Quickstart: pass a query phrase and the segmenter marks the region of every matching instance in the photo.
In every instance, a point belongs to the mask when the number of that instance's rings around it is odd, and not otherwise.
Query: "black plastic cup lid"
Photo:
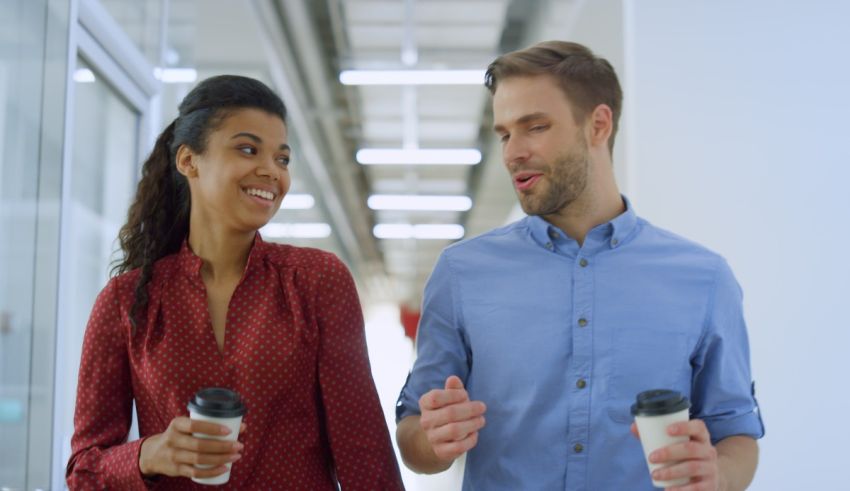
[[[657,416],[675,413],[690,407],[690,403],[687,397],[676,391],[663,389],[656,389],[642,392],[637,395],[636,403],[631,406],[631,414],[635,416]]]
[[[189,410],[206,416],[228,418],[242,416],[247,411],[238,394],[230,389],[213,387],[202,389],[197,392],[190,401],[188,405]]]

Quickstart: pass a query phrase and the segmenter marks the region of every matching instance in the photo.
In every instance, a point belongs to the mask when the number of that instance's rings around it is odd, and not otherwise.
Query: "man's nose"
[[[522,163],[528,159],[530,155],[529,148],[525,141],[521,138],[518,138],[510,138],[505,144],[503,148],[503,157],[505,165],[510,166],[518,163]]]

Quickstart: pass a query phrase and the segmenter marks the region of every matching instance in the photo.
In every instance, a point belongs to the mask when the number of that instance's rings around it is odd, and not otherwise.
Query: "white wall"
[[[850,332],[846,307],[850,298],[848,248],[850,241],[850,137],[850,54],[850,3],[837,1],[625,0],[626,64],[625,109],[629,112],[628,191],[638,213],[656,223],[711,247],[727,257],[744,289],[757,391],[767,429],[760,465],[752,490],[847,489],[845,482],[850,431],[841,414],[849,404]]]

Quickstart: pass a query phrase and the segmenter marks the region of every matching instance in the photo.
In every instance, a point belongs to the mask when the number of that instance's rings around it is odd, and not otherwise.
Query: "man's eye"
[[[503,135],[502,134],[499,138],[502,143],[506,143],[509,138],[509,135],[507,134]]]
[[[549,126],[545,125],[536,125],[530,128],[531,131],[540,131],[544,130]]]

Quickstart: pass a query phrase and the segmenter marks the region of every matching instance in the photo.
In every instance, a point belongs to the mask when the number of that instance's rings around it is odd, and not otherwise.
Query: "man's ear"
[[[178,149],[176,155],[176,164],[178,172],[188,178],[191,177],[196,177],[198,176],[196,161],[196,155],[187,145],[183,144]]]
[[[600,104],[593,109],[588,118],[589,122],[590,142],[592,146],[601,146],[607,148],[613,129],[613,114],[611,108],[605,104]]]

